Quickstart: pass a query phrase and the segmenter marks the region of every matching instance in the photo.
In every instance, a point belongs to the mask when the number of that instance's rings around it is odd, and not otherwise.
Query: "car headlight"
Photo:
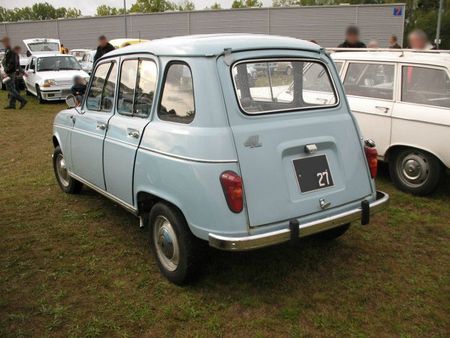
[[[50,87],[56,85],[56,81],[52,79],[46,79],[48,80],[44,80],[43,87]]]

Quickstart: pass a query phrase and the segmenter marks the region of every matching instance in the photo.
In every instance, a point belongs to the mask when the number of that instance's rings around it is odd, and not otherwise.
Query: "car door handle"
[[[375,108],[381,110],[385,113],[388,113],[390,109],[388,108],[390,107],[379,106],[375,106]]]
[[[101,130],[106,130],[107,127],[105,123],[99,122],[97,122],[97,124],[96,129]]]
[[[139,131],[134,129],[129,129],[127,130],[128,134],[128,138],[129,137],[133,138],[138,139],[140,135]]]

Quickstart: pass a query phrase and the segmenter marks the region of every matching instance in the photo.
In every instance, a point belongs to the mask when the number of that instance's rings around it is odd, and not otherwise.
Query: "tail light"
[[[368,139],[364,141],[364,149],[370,172],[372,178],[375,178],[377,174],[378,159],[378,155],[374,140],[372,140]]]
[[[242,180],[239,175],[232,171],[226,171],[220,175],[220,180],[223,190],[228,206],[232,212],[236,213],[240,213],[243,208],[243,195]]]

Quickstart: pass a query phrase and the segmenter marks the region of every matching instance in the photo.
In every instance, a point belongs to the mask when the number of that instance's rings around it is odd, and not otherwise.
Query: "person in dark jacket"
[[[398,44],[398,40],[396,35],[392,35],[391,37],[390,35],[389,42],[389,48],[395,49],[399,49],[402,47]]]
[[[345,41],[338,46],[340,48],[366,48],[365,44],[359,40],[359,28],[356,26],[349,26],[346,31],[346,36]]]
[[[16,58],[16,89],[19,93],[20,95],[20,90],[24,88],[25,88],[24,79],[22,78],[26,75],[20,64],[20,57],[22,50],[20,46],[15,46],[13,50],[14,50]]]
[[[107,53],[112,51],[115,50],[114,46],[113,46],[108,42],[107,38],[103,35],[101,36],[100,36],[98,40],[99,44],[97,48],[96,55],[95,53],[94,60],[94,65],[98,59]]]
[[[16,89],[16,81],[17,61],[17,57],[15,52],[11,47],[10,40],[8,37],[4,37],[1,41],[4,46],[5,50],[5,54],[3,59],[2,64],[5,74],[4,78],[2,80],[5,84],[7,90],[9,94],[9,104],[4,109],[16,109],[16,101],[20,101],[20,110],[26,105],[27,101],[22,97],[20,95]]]

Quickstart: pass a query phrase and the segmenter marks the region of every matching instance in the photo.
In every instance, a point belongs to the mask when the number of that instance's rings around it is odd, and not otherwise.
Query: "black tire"
[[[200,240],[195,237],[191,232],[183,215],[177,208],[160,202],[154,205],[149,216],[151,246],[156,258],[158,266],[162,274],[171,282],[178,285],[183,285],[193,280],[200,266]],[[172,241],[172,236],[175,236],[175,241]]]
[[[439,160],[433,155],[425,151],[413,148],[404,148],[393,153],[389,159],[389,170],[391,179],[396,187],[402,191],[421,196],[425,196],[431,194],[437,188],[443,173],[443,168]]]
[[[53,165],[55,176],[59,186],[65,193],[72,194],[76,194],[80,192],[82,188],[82,183],[76,180],[68,175],[66,169],[65,175],[61,174],[63,170],[61,168],[61,160],[64,160],[63,154],[59,146],[54,149],[53,158]],[[64,166],[65,168],[65,163]]]
[[[6,90],[6,86],[4,82],[2,80],[1,84],[1,88],[2,90]]]
[[[40,88],[37,84],[36,86],[36,95],[39,102],[40,103],[45,103],[45,101],[42,97],[41,93]]]
[[[345,234],[350,227],[351,223],[347,223],[337,227],[321,232],[317,234],[317,237],[324,240],[332,240],[337,238]]]

